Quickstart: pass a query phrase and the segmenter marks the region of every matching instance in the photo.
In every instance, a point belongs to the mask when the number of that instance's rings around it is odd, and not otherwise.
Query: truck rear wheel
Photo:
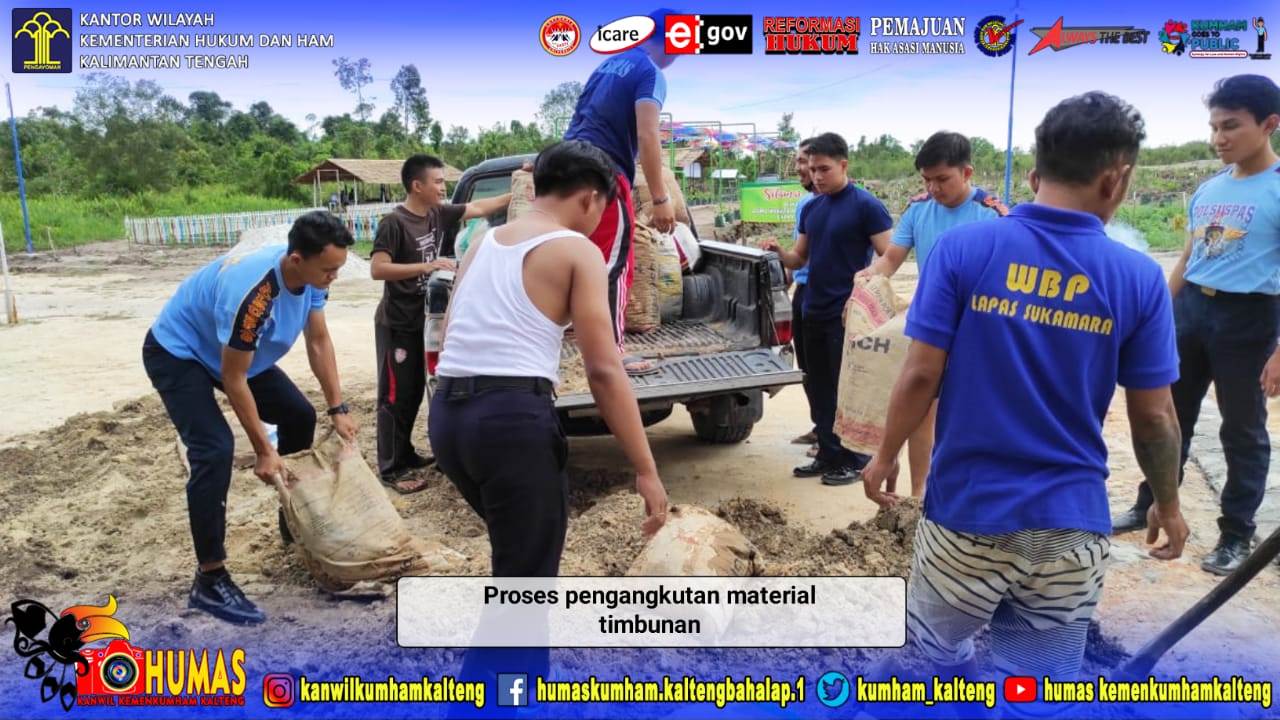
[[[751,434],[755,424],[763,415],[763,395],[761,391],[755,390],[744,393],[714,397],[706,400],[690,404],[689,408],[696,436],[702,441],[715,444],[735,444],[745,441]]]

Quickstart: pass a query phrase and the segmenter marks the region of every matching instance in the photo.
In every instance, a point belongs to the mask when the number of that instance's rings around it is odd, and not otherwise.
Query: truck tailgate
[[[698,396],[723,394],[727,391],[773,387],[801,383],[803,372],[792,368],[787,360],[766,348],[703,354],[687,357],[673,357],[661,361],[658,372],[643,376],[631,377],[631,383],[638,401],[665,398],[689,398]],[[590,407],[595,404],[591,393],[585,392],[559,397],[556,401],[556,409],[567,410]]]

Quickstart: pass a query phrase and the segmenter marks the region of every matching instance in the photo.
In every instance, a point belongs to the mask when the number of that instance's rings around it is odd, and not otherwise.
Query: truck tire
[[[715,444],[735,444],[745,441],[751,434],[755,424],[763,415],[763,396],[761,391],[753,390],[745,393],[713,397],[689,408],[696,436],[704,442]]]

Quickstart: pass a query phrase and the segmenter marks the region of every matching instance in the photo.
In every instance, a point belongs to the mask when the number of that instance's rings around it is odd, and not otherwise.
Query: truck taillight
[[[775,334],[778,345],[784,345],[790,343],[793,338],[792,322],[788,320],[786,321],[777,321],[774,325]]]
[[[426,367],[428,376],[435,376],[439,360],[439,352],[433,351],[427,351],[425,354]]]

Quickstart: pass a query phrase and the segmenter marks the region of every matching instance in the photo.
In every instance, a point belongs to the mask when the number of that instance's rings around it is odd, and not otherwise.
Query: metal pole
[[[1012,56],[1008,123],[1006,153],[1006,162],[1004,182],[1004,201],[1006,205],[1012,205],[1011,192],[1011,184],[1013,164],[1013,146],[1012,141],[1013,123],[1014,93],[1016,74],[1016,60],[1019,50],[1016,46],[1017,27],[1010,31],[1010,42],[1013,46],[1011,54]],[[1014,26],[1018,21],[1018,3],[1015,4]]]
[[[2,226],[0,226],[0,267],[3,273],[5,307],[8,324],[13,325],[17,324],[18,320],[14,298],[12,289],[7,260],[7,253],[4,243]]]
[[[28,255],[34,254],[33,244],[30,226],[29,214],[26,200],[24,176],[19,143],[9,83],[5,82],[6,93],[10,115],[10,121],[20,201],[23,217],[26,247],[26,251]]]

